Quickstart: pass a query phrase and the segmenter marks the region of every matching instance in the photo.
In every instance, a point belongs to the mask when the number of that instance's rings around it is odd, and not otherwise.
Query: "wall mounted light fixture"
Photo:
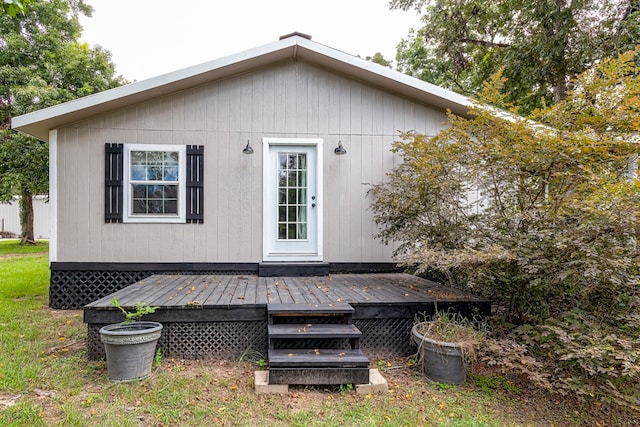
[[[334,149],[334,153],[337,155],[343,155],[347,153],[347,151],[343,146],[340,140],[338,146]]]
[[[247,144],[245,148],[242,151],[243,154],[254,154],[254,151],[250,144],[249,140],[247,140]]]

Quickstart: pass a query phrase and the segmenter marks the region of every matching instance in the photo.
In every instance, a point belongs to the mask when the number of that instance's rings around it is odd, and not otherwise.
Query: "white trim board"
[[[49,131],[49,205],[50,225],[49,248],[49,262],[56,262],[58,258],[58,223],[57,219],[58,213],[58,176],[56,172],[58,157],[57,153],[58,147],[58,141],[57,130],[53,130]]]

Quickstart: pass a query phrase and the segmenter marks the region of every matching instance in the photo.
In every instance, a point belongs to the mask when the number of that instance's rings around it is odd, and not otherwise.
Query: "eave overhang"
[[[407,98],[444,110],[449,110],[458,115],[467,116],[471,100],[459,94],[337,50],[297,35],[293,35],[270,44],[166,74],[91,95],[13,118],[12,128],[29,134],[43,141],[48,142],[50,130],[72,123],[172,93],[239,74],[287,59],[298,58]]]

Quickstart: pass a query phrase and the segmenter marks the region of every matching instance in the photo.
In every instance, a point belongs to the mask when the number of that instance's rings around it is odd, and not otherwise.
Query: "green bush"
[[[637,161],[637,136],[640,132],[640,69],[638,62],[638,50],[599,64],[573,81],[574,91],[561,103],[537,112],[530,118],[519,117],[515,108],[508,112],[480,106],[472,107],[470,119],[450,115],[451,126],[432,138],[409,131],[393,147],[402,159],[385,183],[372,186],[374,218],[381,228],[378,236],[384,243],[397,242],[396,258],[420,274],[434,275],[450,285],[482,293],[497,302],[506,321],[518,327],[508,339],[525,346],[525,353],[537,360],[531,365],[510,364],[554,390],[611,401],[640,408],[637,389],[640,373],[638,367],[638,272],[640,224],[640,182],[629,177]],[[500,74],[486,86],[481,105],[505,105]],[[502,342],[514,357],[523,357],[523,348]],[[495,361],[498,351],[485,357]]]

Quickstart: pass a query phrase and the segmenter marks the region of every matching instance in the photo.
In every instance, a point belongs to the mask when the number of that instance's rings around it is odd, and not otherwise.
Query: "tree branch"
[[[462,38],[459,42],[473,44],[490,47],[495,47],[504,48],[509,47],[512,45],[505,43],[500,43],[491,41],[472,39],[466,38]]]

